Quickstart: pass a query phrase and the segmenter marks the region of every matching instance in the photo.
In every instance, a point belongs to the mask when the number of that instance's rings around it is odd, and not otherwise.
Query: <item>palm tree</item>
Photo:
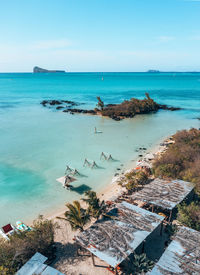
[[[72,204],[68,203],[66,205],[69,210],[65,212],[65,216],[66,218],[57,217],[57,218],[66,220],[70,223],[72,230],[78,230],[83,231],[83,229],[85,225],[90,219],[89,214],[85,209],[81,208],[80,203],[79,201],[74,201]]]
[[[130,259],[129,257],[128,264],[127,262],[124,272],[125,270],[126,274],[144,274],[153,268],[154,262],[148,259],[145,253],[138,255],[134,253],[132,257]]]
[[[102,111],[104,107],[104,103],[98,95],[97,99],[98,101],[97,105]]]
[[[89,190],[84,193],[87,198],[83,198],[82,200],[86,202],[88,205],[88,210],[87,210],[89,214],[93,217],[97,219],[102,215],[105,214],[107,206],[106,205],[104,201],[100,201],[99,198],[97,198],[96,192]]]

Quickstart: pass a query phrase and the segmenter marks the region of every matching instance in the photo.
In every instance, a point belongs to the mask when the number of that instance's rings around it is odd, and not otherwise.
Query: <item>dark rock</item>
[[[180,110],[183,108],[170,106],[159,104],[158,107],[159,105],[159,109],[167,110],[174,111]]]
[[[51,105],[58,105],[62,104],[62,102],[57,100],[53,100],[48,103]]]
[[[65,107],[63,106],[57,106],[56,108],[57,110],[62,109]]]

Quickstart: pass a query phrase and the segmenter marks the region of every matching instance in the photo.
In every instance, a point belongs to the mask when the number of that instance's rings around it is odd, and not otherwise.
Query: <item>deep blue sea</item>
[[[139,157],[135,150],[141,146],[145,146],[149,149],[159,143],[162,139],[178,130],[193,127],[200,127],[200,99],[200,73],[76,73],[54,74],[10,73],[0,74],[0,208],[0,225],[18,220],[28,221],[34,218],[39,214],[45,214],[58,211],[67,201],[80,198],[82,192],[87,188],[99,191],[109,183],[119,167],[126,168]],[[159,103],[183,108],[183,110],[174,112],[168,111],[160,111],[155,114],[141,115],[134,118],[117,122],[107,118],[84,115],[72,115],[44,107],[39,103],[45,99],[62,99],[85,103],[80,108],[94,108],[96,104],[96,96],[100,96],[105,103],[118,103],[131,97],[144,98],[147,91],[152,98]],[[64,175],[66,164],[77,169],[86,176],[74,182],[75,191],[64,190],[56,179]],[[85,158],[96,161],[102,169],[91,169],[82,167]],[[112,155],[117,161],[112,163],[102,162],[99,157],[102,151]],[[94,126],[103,133],[98,135],[94,135]]]

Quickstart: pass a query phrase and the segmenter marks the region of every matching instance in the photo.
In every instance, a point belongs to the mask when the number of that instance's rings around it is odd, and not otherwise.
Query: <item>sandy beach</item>
[[[89,255],[85,256],[77,256],[77,247],[73,240],[75,236],[79,234],[78,230],[75,232],[71,230],[70,224],[66,221],[62,220],[56,218],[57,216],[64,217],[64,212],[67,208],[65,207],[59,210],[58,212],[48,216],[45,218],[51,219],[57,223],[58,227],[56,230],[55,239],[56,244],[57,248],[57,257],[53,265],[57,269],[65,274],[76,275],[81,274],[86,275],[91,274],[95,274],[99,275],[104,274],[111,274],[105,267],[105,263],[97,258],[95,256],[95,264],[98,266],[93,266],[92,259]],[[98,193],[98,197],[102,200],[109,201],[113,201],[119,197],[126,189],[118,184],[125,174],[136,168],[137,162],[131,164],[129,169],[115,177],[112,180],[102,191]],[[148,154],[152,154],[155,156],[161,153],[166,149],[166,145],[156,145],[151,151],[147,151],[144,156]],[[87,226],[88,227],[96,220],[92,220]],[[169,140],[169,136],[166,140],[165,141]],[[84,206],[83,202],[80,203]]]

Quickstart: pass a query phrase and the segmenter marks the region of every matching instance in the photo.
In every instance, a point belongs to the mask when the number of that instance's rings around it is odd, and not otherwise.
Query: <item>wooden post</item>
[[[172,214],[172,210],[170,211],[169,222],[171,222]]]
[[[93,266],[95,266],[95,263],[94,256],[91,252]]]
[[[142,249],[142,253],[144,253],[145,249],[145,239],[143,242]]]
[[[154,213],[154,205],[152,205],[152,213]]]
[[[163,228],[163,222],[162,220],[160,231],[160,236],[162,236]]]

